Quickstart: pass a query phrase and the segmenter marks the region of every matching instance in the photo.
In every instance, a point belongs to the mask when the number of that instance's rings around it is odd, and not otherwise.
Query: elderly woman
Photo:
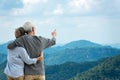
[[[22,47],[16,47],[15,49],[9,50],[8,49],[7,63],[6,67],[4,71],[4,73],[8,76],[8,80],[24,80],[24,62],[27,64],[36,64],[37,62],[38,61],[43,59],[43,56],[42,55],[36,58],[32,58],[32,60],[28,55],[28,54],[24,48]],[[21,36],[25,35],[25,32],[23,28],[21,27],[15,30],[15,37],[18,38]]]

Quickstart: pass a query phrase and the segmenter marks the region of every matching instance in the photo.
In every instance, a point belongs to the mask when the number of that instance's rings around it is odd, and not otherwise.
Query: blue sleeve
[[[20,50],[20,56],[23,61],[27,64],[36,64],[37,60],[36,58],[30,58],[27,52],[24,48],[21,47]]]

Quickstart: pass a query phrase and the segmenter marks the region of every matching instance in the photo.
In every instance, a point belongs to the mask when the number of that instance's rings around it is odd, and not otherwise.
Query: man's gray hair
[[[34,27],[34,25],[30,22],[25,22],[23,26],[24,30],[27,32],[32,31],[32,27]]]

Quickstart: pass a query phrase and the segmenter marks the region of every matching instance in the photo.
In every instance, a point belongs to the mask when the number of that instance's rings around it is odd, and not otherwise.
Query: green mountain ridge
[[[113,48],[109,46],[104,46],[88,41],[84,40],[80,40],[78,41],[74,41],[67,44],[63,46],[52,47],[45,50],[44,54],[45,60],[45,65],[49,65],[50,66],[46,66],[46,76],[47,80],[67,80],[75,76],[80,73],[83,73],[88,70],[94,67],[100,63],[98,60],[103,58],[110,57],[120,54],[120,49]],[[7,42],[6,44],[0,45],[0,63],[4,63],[2,64],[0,64],[0,80],[6,80],[6,78],[4,74],[3,73],[4,68],[6,64],[7,49],[6,48]],[[84,79],[87,80],[99,80],[97,79]],[[84,44],[87,46],[82,46]],[[110,79],[105,79],[107,80],[109,80]],[[79,77],[78,80],[80,80]],[[104,79],[100,79],[103,80],[105,80]]]
[[[46,54],[49,54],[49,52],[56,53],[54,52],[60,51],[66,49],[70,49],[79,48],[92,47],[102,47],[102,45],[96,43],[86,40],[76,40],[78,41],[73,41],[65,44],[65,45],[60,46],[56,46],[49,48],[48,48],[44,50]]]
[[[73,78],[69,79],[72,80],[120,80],[120,55],[119,55],[117,56],[116,56],[109,58],[97,66],[85,72],[79,74]]]
[[[120,49],[117,49],[109,47],[104,46],[102,47],[87,47],[81,48],[67,49],[69,48],[65,49],[61,50],[62,51],[57,51],[54,53],[53,53],[49,51],[49,54],[45,53],[45,64],[49,65],[62,64],[66,62],[70,62],[68,61],[74,62],[78,62],[91,61],[95,61],[102,58],[106,57],[110,57],[115,55],[120,54]]]
[[[45,66],[46,76],[46,80],[69,80],[67,79],[74,80],[119,80],[120,73],[119,75],[120,69],[119,71],[120,67],[120,54],[119,56],[111,57],[113,58],[108,58],[100,59],[99,61],[85,62],[80,63],[72,62],[67,62],[63,64],[57,65],[48,66],[48,65]],[[3,74],[4,69],[6,64],[6,62],[5,62],[1,64],[0,65],[0,80],[6,80],[6,78],[5,74]],[[111,79],[96,77],[96,74],[97,76],[100,74],[98,74],[101,70],[100,69],[102,65],[103,70],[102,71],[107,71],[103,73],[106,73],[104,74],[101,76],[105,76],[103,75],[107,74],[108,78],[110,76],[114,76],[115,79],[114,79],[110,77]],[[89,73],[86,75],[86,72],[90,72],[94,73],[92,74],[92,78],[90,78],[91,76],[88,75]],[[112,64],[112,66],[116,65],[116,67],[111,68],[111,65],[109,64]],[[116,79],[115,75],[116,76],[117,74],[118,78]],[[82,78],[78,77],[82,75]],[[84,78],[84,77],[88,77],[89,78]],[[98,67],[99,65],[99,67],[100,68],[98,68]],[[113,70],[110,70],[111,69]],[[107,72],[108,71],[110,72]],[[74,77],[75,76],[77,77]],[[75,78],[72,78],[73,77]],[[101,79],[98,79],[99,78]],[[97,68],[98,70],[99,69],[98,71]]]
[[[102,59],[98,61],[86,62],[81,63],[71,62],[67,62],[63,64],[57,65],[47,66],[47,64],[45,68],[47,69],[45,69],[46,71],[46,80],[67,80],[71,78],[77,74],[77,73],[81,73],[90,69],[97,65],[107,59]]]

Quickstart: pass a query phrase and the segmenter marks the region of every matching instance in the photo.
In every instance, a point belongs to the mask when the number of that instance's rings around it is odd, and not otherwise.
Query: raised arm
[[[46,48],[50,47],[56,44],[56,37],[55,39],[56,35],[56,31],[54,31],[50,34],[52,34],[52,39],[48,39],[40,36],[39,37],[42,43],[42,47],[43,49]]]

